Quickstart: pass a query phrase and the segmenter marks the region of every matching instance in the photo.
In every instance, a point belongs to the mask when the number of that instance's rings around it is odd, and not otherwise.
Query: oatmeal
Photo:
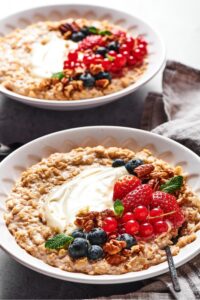
[[[200,204],[199,199],[186,184],[186,178],[180,166],[174,168],[162,160],[156,158],[146,149],[136,153],[130,150],[115,147],[105,148],[101,146],[74,149],[68,153],[55,153],[25,171],[16,183],[7,201],[7,211],[5,218],[7,226],[19,245],[32,255],[48,264],[66,271],[87,273],[92,275],[99,274],[119,274],[147,269],[152,266],[166,261],[165,246],[170,245],[173,256],[177,255],[182,248],[196,239],[196,231],[200,229]],[[172,240],[176,237],[177,241],[174,245]]]
[[[123,29],[106,21],[101,21],[81,19],[67,19],[56,22],[41,22],[33,24],[23,29],[18,29],[5,36],[0,38],[0,83],[8,89],[16,93],[34,98],[54,100],[78,100],[103,96],[120,90],[135,82],[145,72],[147,65],[147,58],[148,46],[146,41],[140,36],[132,36]]]

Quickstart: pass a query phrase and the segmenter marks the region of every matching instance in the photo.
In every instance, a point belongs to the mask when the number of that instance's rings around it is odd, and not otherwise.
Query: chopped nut
[[[69,23],[64,23],[66,24],[61,24],[58,29],[60,30],[60,31],[63,35],[67,32],[71,32],[72,33],[73,32],[73,28],[72,27]]]
[[[102,88],[106,88],[110,83],[111,82],[107,79],[98,79],[100,80],[96,80],[95,84],[97,85],[95,86]]]
[[[112,265],[118,265],[127,260],[127,257],[123,256],[119,254],[114,254],[116,255],[107,256],[106,259],[107,262]]]
[[[91,64],[89,68],[90,72],[92,75],[96,75],[101,72],[104,71],[104,70],[101,64],[97,64],[95,65],[96,64]]]
[[[99,216],[99,212],[82,212],[78,214],[74,223],[79,227],[83,229],[88,232],[93,229],[93,228],[97,226],[97,217]]]
[[[154,170],[154,166],[151,164],[143,164],[145,165],[141,165],[135,168],[134,171],[140,179],[141,178],[146,177],[148,175]]]
[[[72,81],[71,82],[71,83],[74,89],[80,91],[84,90],[83,89],[83,81],[79,80],[74,80]]]
[[[103,248],[104,251],[110,255],[113,255],[118,253],[122,251],[121,250],[125,248],[126,247],[126,243],[125,241],[111,240],[105,244]]]
[[[158,179],[152,179],[147,183],[152,187],[153,191],[158,191],[160,186],[160,180]]]

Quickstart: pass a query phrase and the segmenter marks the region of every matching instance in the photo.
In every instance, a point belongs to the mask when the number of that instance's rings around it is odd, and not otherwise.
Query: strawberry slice
[[[126,196],[129,192],[133,191],[136,187],[140,185],[141,183],[140,179],[135,176],[131,175],[127,175],[122,177],[115,183],[114,187],[113,198],[114,202],[116,199],[120,199],[120,200]]]
[[[140,185],[135,189],[126,195],[122,200],[122,202],[124,206],[124,212],[131,211],[138,206],[142,205],[147,206],[149,205],[152,199],[152,195],[153,191],[150,185],[146,184],[141,184],[143,185]]]
[[[102,36],[94,35],[90,35],[92,36],[88,36],[82,40],[79,44],[78,49],[81,50],[91,49],[95,46],[101,46],[105,45],[105,42]]]
[[[177,227],[180,227],[183,223],[185,219],[180,207],[179,206],[177,202],[176,197],[170,194],[161,191],[157,191],[153,193],[152,197],[151,206],[152,208],[156,207],[160,207],[164,212],[164,213],[175,212],[165,218],[172,222],[173,225]]]

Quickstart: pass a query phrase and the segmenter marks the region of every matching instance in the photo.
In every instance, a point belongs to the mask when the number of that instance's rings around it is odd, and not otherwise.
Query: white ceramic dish
[[[98,19],[106,19],[112,23],[121,25],[126,29],[133,33],[144,35],[146,40],[149,42],[149,63],[148,68],[145,73],[141,76],[137,82],[122,90],[112,94],[101,97],[98,97],[90,99],[71,101],[58,101],[34,99],[34,98],[23,96],[10,91],[0,86],[0,92],[15,100],[29,105],[47,109],[62,110],[74,110],[91,108],[111,102],[124,96],[134,91],[147,82],[154,76],[155,76],[162,66],[165,60],[165,47],[158,33],[142,20],[138,18],[123,12],[115,10],[111,8],[79,4],[67,4],[65,5],[58,5],[38,7],[17,13],[6,18],[0,21],[0,35],[5,35],[17,27],[22,28],[31,23],[47,20],[60,20],[71,16],[78,17],[82,17]]]
[[[200,158],[188,149],[177,143],[164,137],[140,130],[120,127],[102,126],[96,127],[86,127],[67,130],[51,134],[37,139],[27,144],[14,152],[5,159],[0,165],[0,246],[15,259],[24,265],[30,268],[46,275],[70,281],[95,284],[108,284],[121,283],[141,280],[146,278],[153,277],[168,271],[168,266],[166,262],[160,264],[143,271],[129,273],[121,275],[95,275],[95,276],[78,273],[72,273],[63,271],[46,264],[42,261],[30,255],[17,245],[14,238],[9,232],[3,220],[3,214],[5,210],[5,201],[15,181],[23,170],[37,162],[42,158],[48,156],[52,153],[58,151],[68,151],[73,148],[79,146],[92,146],[100,144],[106,146],[117,146],[128,147],[132,149],[139,150],[140,148],[147,147],[153,151],[155,155],[175,165],[182,165],[186,171],[190,174],[188,181],[195,192],[200,193]],[[178,255],[174,257],[176,266],[180,266],[192,258],[200,252],[200,231],[198,231],[196,240],[182,249]]]

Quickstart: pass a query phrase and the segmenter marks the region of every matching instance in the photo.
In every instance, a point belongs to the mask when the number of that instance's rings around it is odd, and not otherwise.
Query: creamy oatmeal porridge
[[[147,58],[148,46],[146,41],[140,36],[132,36],[123,29],[106,21],[94,21],[83,19],[68,19],[57,22],[41,22],[33,24],[23,29],[17,29],[6,36],[0,38],[0,83],[8,89],[16,93],[34,98],[56,100],[77,100],[102,96],[118,91],[128,86],[138,80],[145,70],[147,66]]]
[[[196,231],[200,229],[200,203],[198,198],[186,184],[186,177],[181,167],[172,167],[165,162],[155,157],[146,149],[136,153],[131,150],[113,147],[107,148],[99,146],[95,147],[77,148],[68,153],[56,153],[29,168],[24,172],[16,183],[7,201],[7,212],[5,216],[6,224],[20,246],[32,255],[51,265],[62,269],[66,271],[93,274],[119,274],[146,269],[167,260],[164,249],[165,245],[171,245],[172,254],[177,255],[182,248],[196,239]],[[177,241],[173,246],[172,239],[177,237]]]

